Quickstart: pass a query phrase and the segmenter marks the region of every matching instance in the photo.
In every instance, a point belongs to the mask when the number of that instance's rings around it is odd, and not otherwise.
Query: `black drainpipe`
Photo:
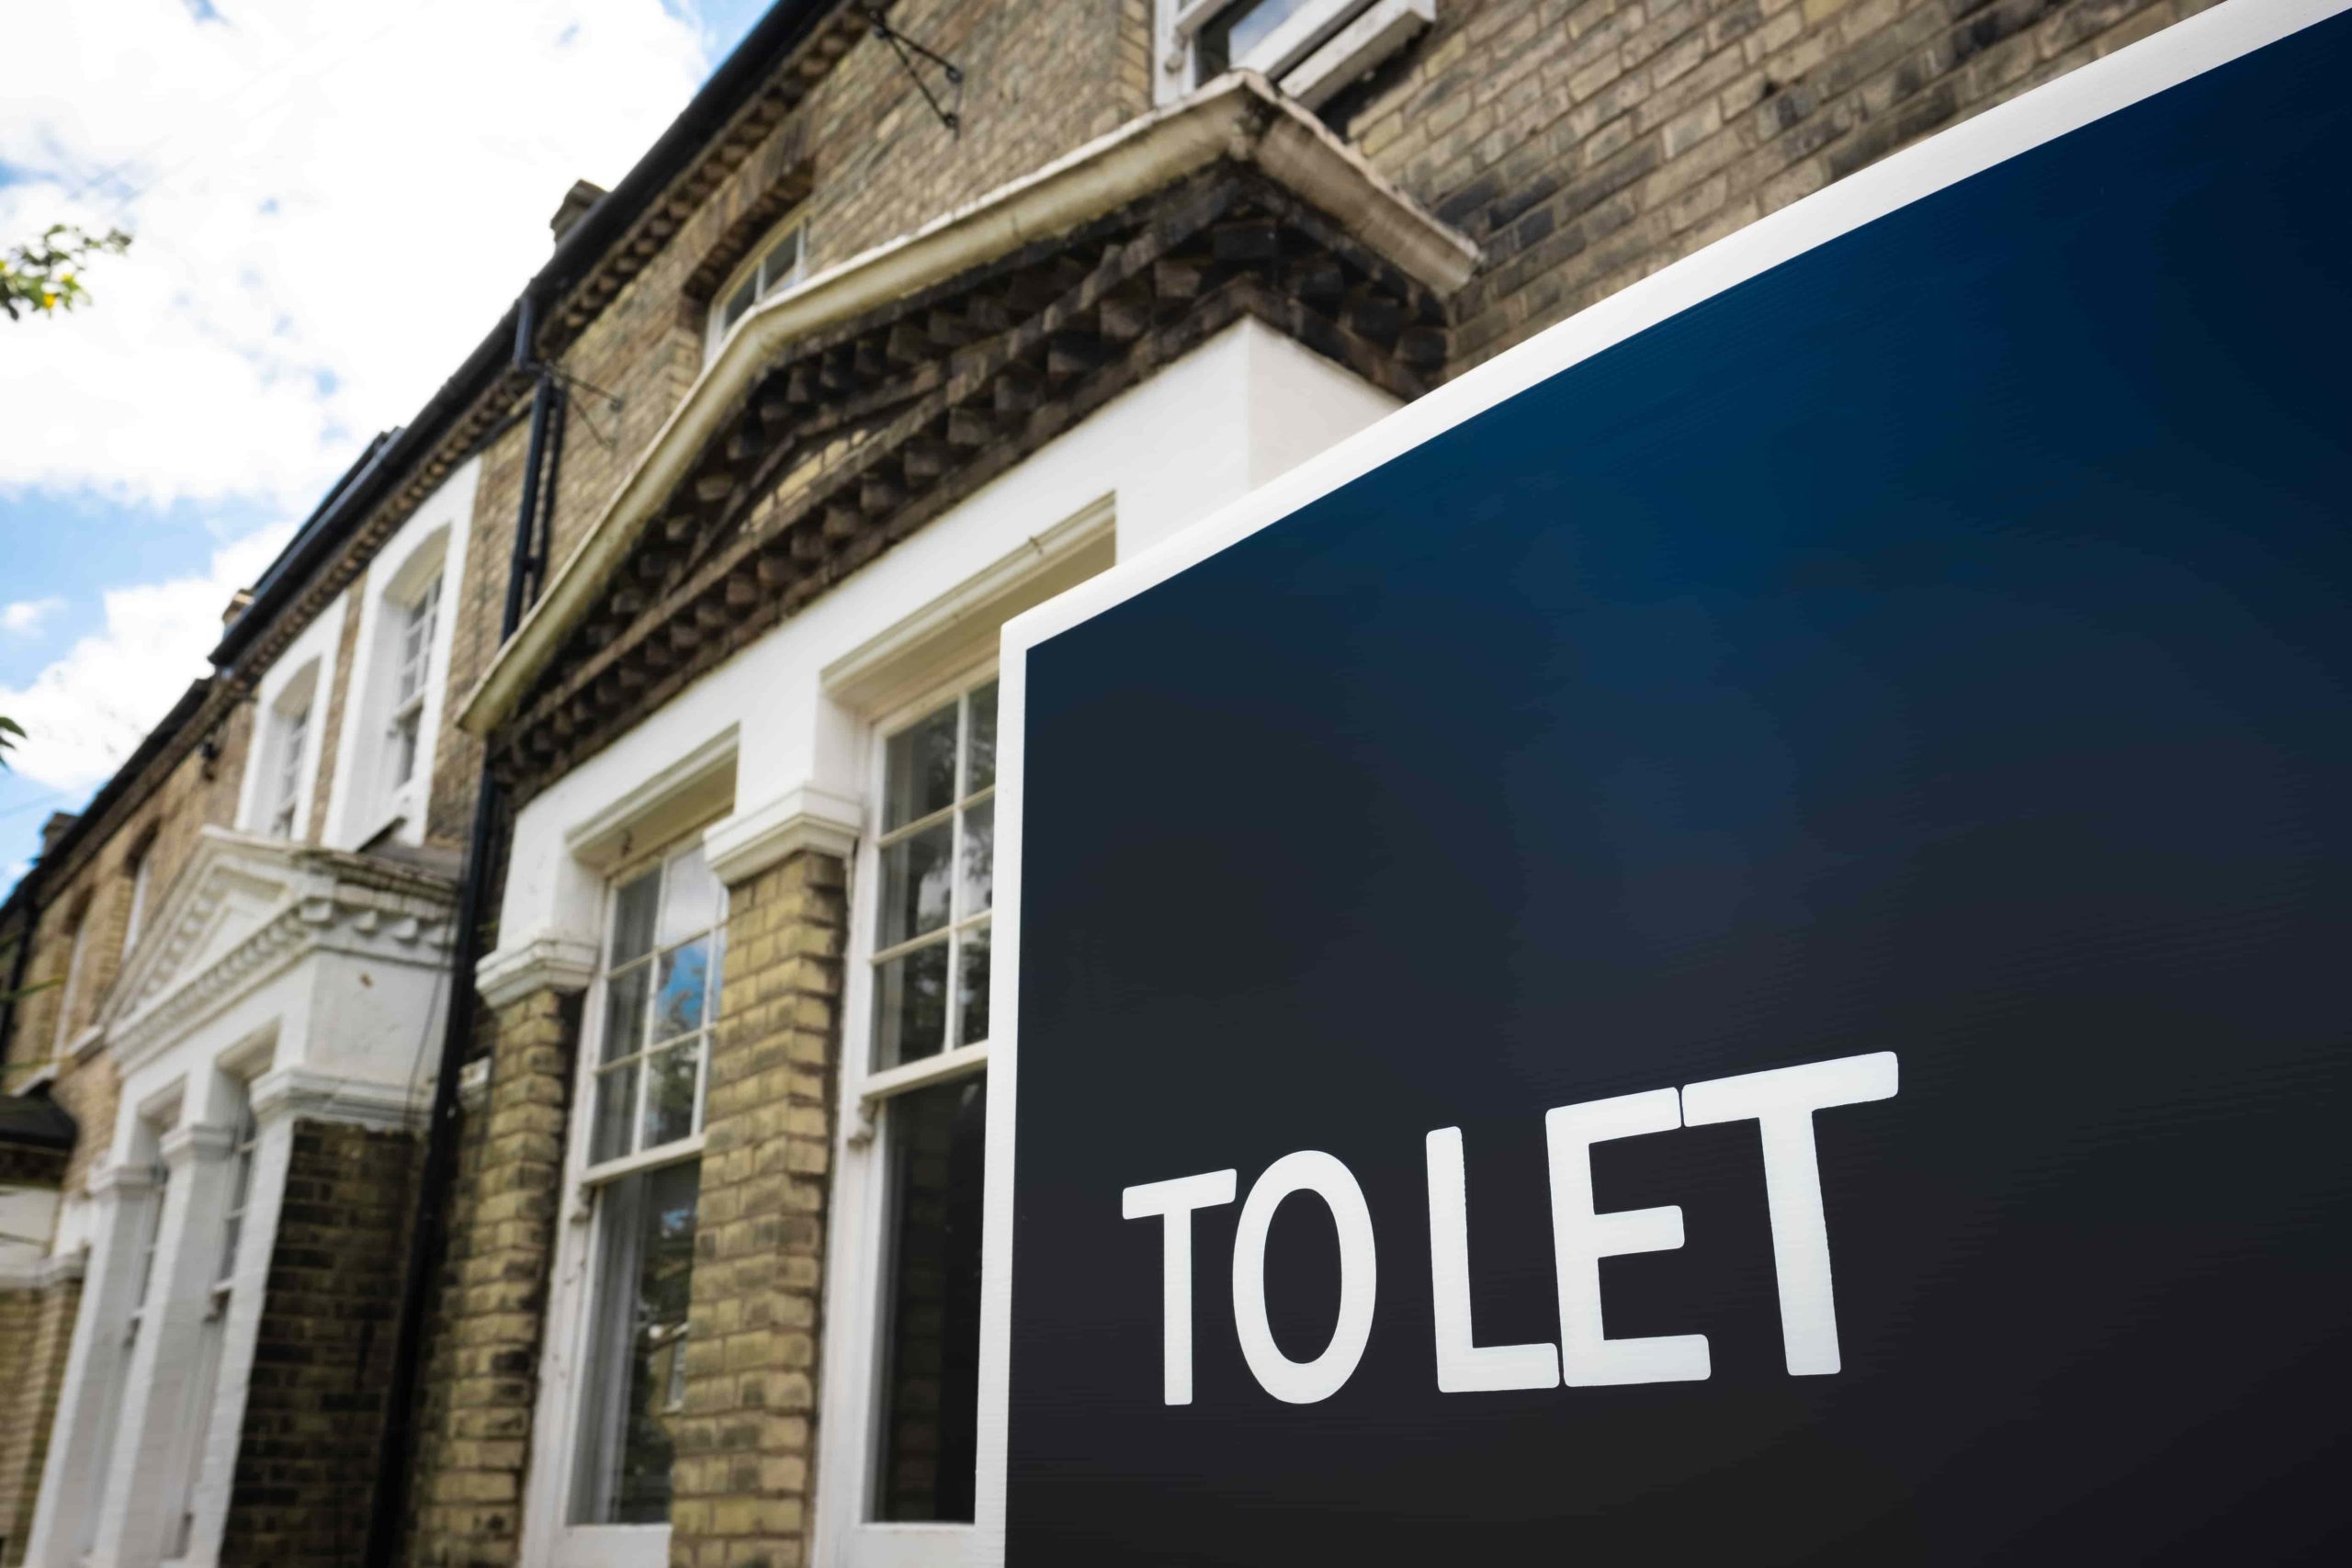
[[[364,1561],[368,1568],[392,1568],[400,1548],[413,1485],[414,1412],[419,1403],[424,1330],[445,1241],[447,1213],[454,1186],[459,1134],[457,1087],[471,1044],[477,1010],[474,975],[481,953],[481,932],[491,912],[485,908],[503,800],[486,755],[477,784],[477,797],[462,872],[441,1057],[435,1079],[386,1404],[378,1485],[370,1513]],[[533,351],[534,310],[527,293],[518,305],[514,364],[537,374],[526,463],[499,638],[501,647],[514,635],[526,604],[526,592],[545,571],[545,529],[553,507],[554,468],[560,457],[562,389],[552,367],[538,362]]]

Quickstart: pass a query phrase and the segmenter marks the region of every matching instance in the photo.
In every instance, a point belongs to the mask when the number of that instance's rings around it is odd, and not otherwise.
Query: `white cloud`
[[[88,309],[6,329],[10,384],[41,393],[16,402],[0,456],[0,490],[88,492],[123,502],[256,498],[298,513],[376,430],[407,419],[491,327],[550,247],[547,219],[575,177],[612,184],[683,105],[705,70],[696,24],[651,0],[429,0],[368,7],[330,0],[82,0],[42,9],[40,26],[11,29],[0,79],[0,243],[61,220],[131,230],[132,252],[90,267]]]
[[[0,631],[11,636],[28,638],[37,636],[49,619],[66,607],[64,599],[52,596],[36,600],[12,602],[0,606]]]
[[[291,536],[290,525],[266,527],[215,552],[207,572],[166,581],[112,589],[103,593],[104,623],[20,689],[0,688],[0,711],[22,725],[27,733],[8,759],[15,772],[61,790],[85,790],[108,777],[192,682],[209,671],[206,656],[220,636],[222,614],[235,590],[252,583]]]

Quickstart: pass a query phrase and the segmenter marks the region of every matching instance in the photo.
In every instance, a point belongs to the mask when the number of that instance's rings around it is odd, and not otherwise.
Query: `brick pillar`
[[[42,1280],[19,1289],[0,1290],[0,1367],[6,1370],[5,1386],[0,1386],[0,1563],[14,1568],[25,1561],[39,1488],[82,1293],[78,1256],[68,1255],[50,1260]]]
[[[260,1313],[220,1556],[223,1563],[269,1563],[280,1568],[336,1568],[357,1561],[364,1544],[369,1503],[380,1464],[379,1449],[421,1141],[411,1132],[305,1120],[294,1123]]]
[[[487,1105],[465,1120],[446,1253],[424,1369],[425,1404],[418,1424],[410,1561],[432,1568],[503,1568],[518,1561],[525,1475],[560,1201],[568,1095],[581,1015],[579,993],[540,988],[493,1011]]]
[[[685,1412],[677,1427],[671,1554],[673,1568],[798,1568],[808,1558],[822,1263],[845,930],[846,878],[842,859],[805,849],[731,886],[727,955],[708,1085],[690,1321]]]

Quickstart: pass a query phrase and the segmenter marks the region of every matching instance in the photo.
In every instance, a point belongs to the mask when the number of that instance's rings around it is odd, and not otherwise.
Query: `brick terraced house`
[[[226,1563],[900,1568],[984,1560],[974,1518],[980,1195],[989,1027],[996,632],[1005,619],[1186,527],[1466,368],[1676,259],[1923,136],[2203,7],[2183,0],[780,0],[620,185],[564,197],[550,259],[414,421],[372,444],[229,620],[214,666],[79,818],[61,820],[0,917],[11,973],[0,1143],[0,1567]]]

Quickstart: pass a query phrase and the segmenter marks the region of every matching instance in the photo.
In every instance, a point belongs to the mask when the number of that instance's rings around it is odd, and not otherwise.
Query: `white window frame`
[[[370,560],[364,589],[351,597],[359,624],[341,707],[333,775],[322,840],[330,848],[356,850],[385,838],[413,846],[424,844],[438,739],[446,726],[457,628],[465,616],[466,567],[481,466],[479,456],[461,465],[399,528]],[[438,582],[437,600],[431,614],[420,688],[403,686],[404,644],[411,611]],[[415,763],[407,780],[400,781],[397,752],[406,726],[416,732]]]
[[[272,799],[265,830],[269,836],[298,842],[302,835],[302,813],[311,726],[312,699],[306,697],[299,705],[273,711],[269,784]]]
[[[1225,69],[1256,71],[1309,107],[1317,107],[1384,61],[1436,20],[1436,0],[1308,0],[1300,10]],[[1251,0],[1155,0],[1156,100],[1164,103],[1182,98],[1204,84],[1197,48],[1200,36],[1218,18],[1249,4]]]
[[[978,1076],[989,1066],[989,1042],[957,1045],[897,1067],[878,1068],[878,962],[885,951],[877,947],[888,745],[892,736],[998,677],[994,657],[971,661],[925,686],[921,695],[874,717],[865,737],[874,829],[861,836],[852,877],[840,1080],[841,1108],[826,1317],[828,1338],[820,1418],[816,1537],[811,1561],[845,1568],[962,1568],[989,1561],[987,1543],[977,1523],[892,1523],[873,1518],[880,1462],[891,1236],[888,1100],[917,1089]],[[1000,987],[992,942],[990,987],[992,1032]],[[960,793],[951,809],[960,815],[970,796]],[[960,719],[957,767],[966,766]],[[978,925],[951,915],[950,926]],[[985,918],[993,932],[994,907]]]
[[[651,867],[662,866],[696,845],[712,817],[699,816],[691,829],[612,867],[604,877],[595,974],[583,995],[560,1210],[561,1216],[535,1425],[534,1454],[525,1496],[524,1561],[531,1568],[668,1568],[670,1525],[580,1524],[571,1518],[582,1469],[582,1445],[590,1414],[589,1364],[597,1348],[594,1316],[605,1261],[602,1193],[625,1178],[703,1158],[711,1051],[724,973],[728,893],[715,875],[718,899],[709,931],[716,935],[692,1135],[595,1163],[591,1157],[611,948],[620,889]],[[646,1075],[639,1071],[635,1126],[640,1126]],[[661,953],[657,913],[655,954]]]
[[[714,358],[737,321],[767,297],[797,285],[807,277],[808,237],[802,209],[797,209],[763,233],[746,259],[731,272],[722,287],[715,292],[707,314],[705,340],[705,364]],[[770,269],[777,250],[787,241],[793,245],[789,265]],[[752,291],[741,310],[731,320],[726,312],[747,283]]]
[[[424,711],[432,682],[444,574],[437,568],[420,592],[394,606],[400,620],[396,627],[392,705],[388,720],[389,790],[396,796],[408,790],[417,776],[421,763],[429,775],[429,761],[421,752],[429,740],[425,733]]]
[[[63,1058],[73,1037],[71,1031],[72,1020],[81,991],[87,953],[89,930],[95,911],[95,900],[85,897],[74,919],[65,969],[60,992],[58,1010],[53,1023],[51,1057]]]
[[[130,868],[130,891],[120,953],[126,958],[135,946],[142,927],[151,888],[153,861],[157,835],[152,829],[135,850]]]

